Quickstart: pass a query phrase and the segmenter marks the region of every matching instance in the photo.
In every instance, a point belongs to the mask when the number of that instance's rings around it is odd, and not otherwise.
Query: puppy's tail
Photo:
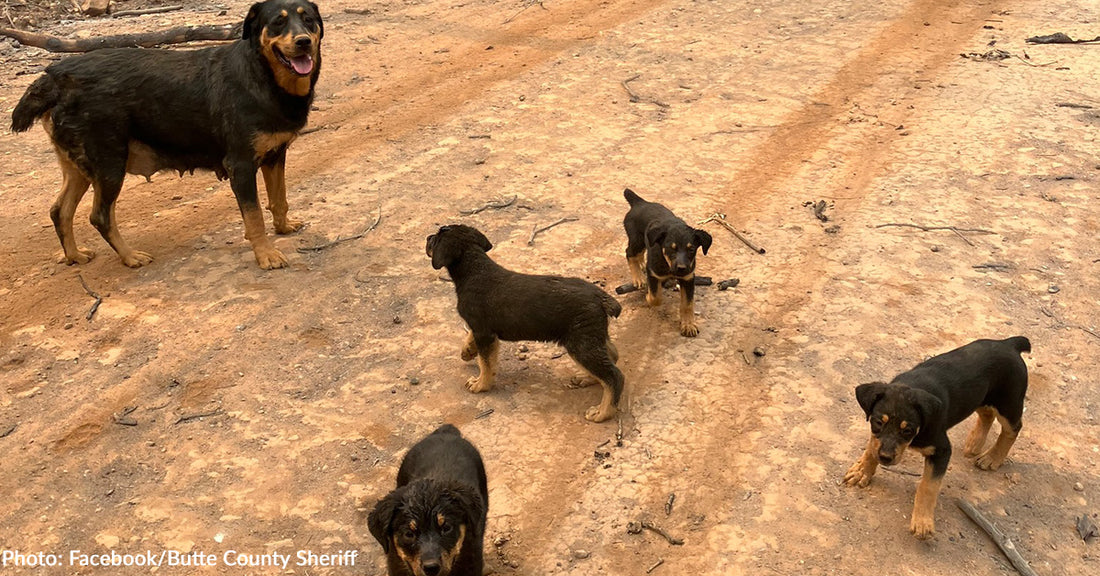
[[[1018,336],[1004,340],[1004,342],[1010,345],[1019,353],[1027,352],[1031,352],[1032,348],[1029,339],[1023,336]]]
[[[602,305],[607,315],[613,318],[617,318],[621,314],[622,308],[621,304],[614,298],[602,290],[599,290]]]
[[[640,202],[645,202],[645,200],[638,196],[635,192],[628,188],[624,190],[624,197],[628,202],[632,206]]]
[[[34,121],[56,105],[60,98],[60,90],[55,80],[48,74],[43,74],[26,91],[12,112],[12,120],[11,129],[15,132],[25,132],[33,125]]]

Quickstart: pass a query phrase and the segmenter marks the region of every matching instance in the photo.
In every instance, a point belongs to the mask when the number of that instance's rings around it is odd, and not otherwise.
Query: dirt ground
[[[1100,35],[1100,5],[1070,1],[586,0],[542,2],[471,0],[319,1],[325,19],[324,60],[311,127],[290,149],[287,176],[292,215],[309,221],[305,231],[276,241],[290,259],[290,269],[264,271],[255,266],[229,186],[208,174],[129,179],[117,207],[122,234],[156,260],[142,269],[126,269],[87,221],[90,201],[77,210],[76,236],[99,255],[85,266],[62,266],[48,211],[61,177],[43,130],[0,135],[0,519],[0,549],[35,553],[181,551],[218,555],[214,568],[161,568],[167,574],[383,574],[381,549],[365,529],[365,511],[391,488],[403,451],[442,422],[453,422],[481,449],[489,474],[490,504],[486,554],[498,574],[1013,574],[993,542],[954,505],[958,497],[971,501],[1005,532],[1039,575],[1100,573],[1100,547],[1077,536],[1076,517],[1100,513],[1100,409],[1097,308],[1100,303],[1100,189],[1100,62],[1094,45],[1027,45],[1025,37],[1062,31],[1078,39]],[[480,227],[496,245],[491,255],[511,269],[585,277],[610,289],[629,280],[623,249],[624,186],[669,206],[690,222],[720,213],[768,252],[756,255],[717,224],[705,224],[716,240],[697,273],[742,281],[734,290],[698,289],[699,338],[677,335],[675,293],[654,309],[637,293],[619,296],[625,311],[612,327],[628,389],[619,447],[616,423],[588,424],[583,415],[600,391],[566,387],[576,369],[554,346],[505,344],[497,388],[474,396],[461,385],[477,368],[458,359],[463,336],[452,287],[424,256],[424,237],[446,222]],[[997,472],[979,471],[956,450],[936,509],[937,538],[918,542],[907,531],[920,461],[913,455],[860,490],[839,482],[866,442],[867,426],[852,389],[975,339],[1021,334],[1033,342],[1026,424],[1007,464]],[[250,2],[221,0],[158,16],[45,21],[39,30],[74,37],[238,21]],[[0,40],[2,124],[26,87],[55,56]],[[263,553],[360,551],[356,567],[246,568],[222,563],[226,552]],[[0,568],[0,574],[147,572],[64,565],[58,569]],[[684,541],[675,547],[653,532],[628,534],[627,523],[644,518]],[[377,220],[379,225],[361,238],[308,254],[295,249],[359,233]],[[465,216],[462,211],[516,196],[509,207]],[[544,233],[528,246],[532,227],[577,217]],[[103,297],[94,318],[81,280]],[[997,49],[1011,57],[993,61],[961,57]],[[957,232],[880,225],[887,223],[956,227]],[[822,200],[827,223],[803,203]],[[970,425],[950,435],[958,447]]]

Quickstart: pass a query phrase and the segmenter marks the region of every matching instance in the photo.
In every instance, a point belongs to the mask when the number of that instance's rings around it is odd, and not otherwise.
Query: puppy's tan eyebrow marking
[[[883,414],[881,420],[883,423],[887,423],[889,420],[889,416],[885,414]]]
[[[899,426],[901,430],[902,429],[906,429],[908,426],[908,425],[907,421],[902,421]]]

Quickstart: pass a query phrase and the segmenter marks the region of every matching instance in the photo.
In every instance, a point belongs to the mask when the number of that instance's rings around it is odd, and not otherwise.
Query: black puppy
[[[897,376],[888,384],[878,382],[860,385],[856,389],[857,400],[870,422],[872,435],[862,456],[849,470],[844,479],[846,484],[864,487],[869,483],[879,464],[892,465],[898,463],[908,447],[925,456],[925,466],[917,491],[909,530],[920,539],[934,535],[934,511],[943,477],[951,456],[951,447],[947,434],[949,429],[975,412],[980,418],[966,440],[965,456],[977,456],[975,463],[980,469],[995,470],[1002,465],[1022,427],[1022,416],[1028,379],[1027,367],[1020,354],[1032,350],[1028,338],[1019,336],[1001,340],[978,340],[957,349],[924,361],[912,369]],[[994,418],[1000,422],[1001,431],[994,445],[979,456]]]
[[[602,422],[614,416],[622,393],[624,378],[617,366],[618,353],[608,336],[609,317],[618,317],[622,308],[615,299],[590,282],[575,278],[529,275],[510,271],[496,264],[486,253],[493,245],[480,231],[465,225],[444,226],[427,238],[426,251],[435,269],[446,267],[455,285],[458,301],[458,312],[471,329],[460,356],[467,361],[477,355],[480,372],[477,377],[469,379],[465,386],[472,392],[484,392],[491,388],[496,372],[500,340],[508,341],[531,340],[557,343],[604,387],[600,405],[589,408],[585,416],[589,421]]]
[[[444,424],[411,448],[404,458],[398,472],[396,489],[378,502],[368,517],[368,529],[381,545],[387,557],[389,576],[483,576],[483,545],[488,506],[487,480],[483,462],[478,451],[453,425]]]
[[[12,113],[12,130],[22,133],[40,119],[54,146],[64,181],[50,213],[63,249],[61,263],[86,264],[95,253],[77,245],[73,233],[73,214],[90,184],[95,190],[90,220],[126,266],[139,267],[152,261],[150,254],[132,249],[118,232],[114,207],[127,173],[149,177],[164,168],[180,172],[211,169],[219,178],[228,178],[244,220],[245,236],[251,243],[257,263],[265,269],[286,267],[287,261],[266,234],[257,194],[256,169],[262,172],[276,233],[285,234],[298,230],[303,223],[288,218],[284,172],[287,147],[306,123],[321,65],[320,50],[323,25],[316,5],[306,0],[270,0],[252,5],[245,19],[241,40],[224,46],[188,51],[131,48],[98,50],[54,63],[28,89]]]
[[[627,188],[623,195],[631,206],[623,221],[628,240],[626,256],[635,286],[639,289],[647,289],[646,298],[648,305],[659,305],[661,300],[661,282],[669,278],[676,278],[680,288],[680,331],[683,336],[693,337],[699,335],[694,313],[694,276],[697,249],[702,248],[704,256],[713,242],[711,235],[705,231],[692,228],[661,204],[646,201]]]

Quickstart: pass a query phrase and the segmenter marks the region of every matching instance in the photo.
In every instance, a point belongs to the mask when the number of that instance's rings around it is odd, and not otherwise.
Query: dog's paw
[[[849,486],[858,486],[862,488],[867,486],[873,477],[873,473],[867,473],[863,465],[862,459],[853,465],[847,472],[844,478],[844,483]]]
[[[654,293],[648,292],[646,294],[646,301],[648,305],[653,306],[657,306],[661,304],[661,296],[659,292]]]
[[[153,262],[153,257],[149,254],[142,251],[132,251],[131,253],[125,256],[120,254],[120,257],[124,265],[131,268],[138,268]]]
[[[304,226],[304,222],[296,219],[287,218],[282,222],[277,221],[273,222],[276,233],[281,235],[290,234],[298,231]]]
[[[911,522],[910,531],[915,537],[922,540],[926,540],[931,538],[935,535],[934,526],[934,518],[930,517],[914,516]]]
[[[605,421],[613,417],[617,411],[613,406],[606,410],[607,411],[602,410],[602,405],[596,405],[587,409],[585,415],[586,420],[597,423]]]
[[[491,383],[483,382],[480,377],[470,377],[465,384],[466,389],[473,393],[481,393],[490,390],[492,386]]]
[[[76,264],[85,264],[94,258],[95,252],[84,247],[78,247],[76,252],[71,255],[61,252],[57,261],[58,263],[71,265]]]
[[[585,388],[601,383],[598,379],[592,376],[572,376],[567,386],[569,389],[576,389]]]
[[[269,248],[258,248],[254,249],[255,258],[260,267],[266,270],[283,268],[288,266],[288,262],[284,254],[273,246]]]
[[[699,333],[699,329],[695,323],[681,323],[680,332],[682,336],[689,337],[696,337]]]
[[[975,466],[980,469],[990,471],[995,471],[1000,468],[1004,461],[1003,458],[999,459],[992,454],[992,449],[977,457],[975,461]]]

